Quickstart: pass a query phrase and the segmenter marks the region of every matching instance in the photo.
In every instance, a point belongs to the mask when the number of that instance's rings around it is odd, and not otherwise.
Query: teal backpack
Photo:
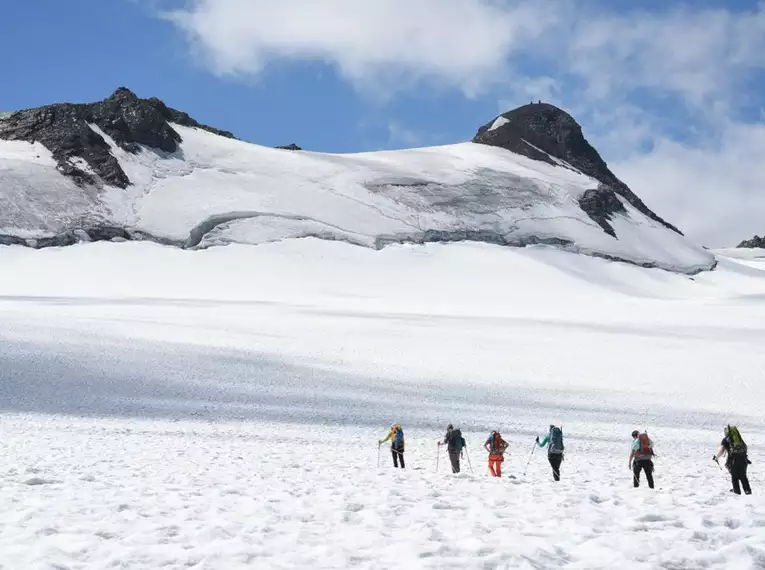
[[[564,452],[564,448],[562,428],[555,426],[550,430],[550,438],[549,453],[554,454],[561,454]]]

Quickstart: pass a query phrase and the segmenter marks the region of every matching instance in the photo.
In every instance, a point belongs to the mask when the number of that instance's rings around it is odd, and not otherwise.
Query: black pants
[[[559,454],[548,454],[548,460],[552,468],[554,480],[559,482],[560,478],[560,466],[563,460],[563,453]]]
[[[460,451],[449,451],[449,457],[451,464],[453,473],[460,473]]]
[[[633,487],[639,487],[640,474],[641,470],[645,471],[646,478],[649,488],[654,489],[653,471],[654,467],[653,463],[650,459],[634,460],[633,463]]]
[[[741,487],[743,487],[744,492],[747,494],[752,494],[747,475],[747,466],[748,468],[747,457],[744,455],[732,456],[730,463],[730,468],[733,490],[735,494],[741,494]]]
[[[402,469],[406,467],[405,466],[403,450],[399,450],[395,448],[391,448],[394,466],[398,469],[400,461],[400,466]]]

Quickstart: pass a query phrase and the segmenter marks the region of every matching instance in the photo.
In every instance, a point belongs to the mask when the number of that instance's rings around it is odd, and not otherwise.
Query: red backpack
[[[639,448],[636,455],[637,455],[643,458],[647,458],[651,457],[655,454],[650,446],[650,440],[647,433],[642,433],[638,435]]]
[[[506,449],[508,445],[505,441],[501,436],[499,432],[493,432],[492,437],[491,449],[493,454],[500,454]]]

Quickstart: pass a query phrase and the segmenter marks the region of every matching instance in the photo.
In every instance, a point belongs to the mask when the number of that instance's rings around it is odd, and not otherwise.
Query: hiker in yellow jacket
[[[404,455],[404,434],[400,425],[396,424],[391,427],[390,432],[385,439],[377,441],[379,446],[389,440],[391,441],[391,450],[394,466],[398,469],[400,460],[400,468],[405,468]]]

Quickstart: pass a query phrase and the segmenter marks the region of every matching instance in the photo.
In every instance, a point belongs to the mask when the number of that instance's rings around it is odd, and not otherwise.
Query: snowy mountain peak
[[[230,133],[206,126],[155,98],[144,99],[123,87],[103,101],[89,104],[58,104],[14,113],[0,120],[0,243],[40,247],[69,245],[82,241],[147,239],[189,249],[237,243],[252,244],[306,238],[340,241],[377,250],[393,244],[474,241],[517,247],[541,244],[583,254],[692,274],[715,267],[715,256],[688,241],[652,213],[610,171],[584,139],[574,118],[550,105],[532,105],[502,115],[480,131],[475,144],[469,142],[439,147],[342,155],[300,151],[296,144],[279,150],[237,140]]]
[[[629,187],[616,177],[596,150],[585,138],[581,127],[569,113],[551,104],[539,102],[525,105],[500,115],[479,129],[473,140],[474,143],[496,146],[527,157],[578,171],[600,182],[600,186],[591,190],[580,202],[582,209],[609,234],[614,235],[609,221],[613,215],[624,211],[616,195],[623,197],[639,211],[650,218],[679,233],[679,230],[651,211]]]
[[[168,107],[158,98],[142,99],[125,87],[120,87],[108,98],[100,102],[85,104],[62,103],[14,112],[0,123],[0,139],[15,141],[38,142],[51,152],[61,173],[71,178],[79,185],[108,185],[125,188],[132,182],[111,151],[110,145],[92,126],[96,127],[106,134],[122,149],[133,154],[146,147],[167,153],[176,153],[181,136],[170,126],[170,122],[200,129],[233,139],[232,133],[200,124],[185,113]]]

